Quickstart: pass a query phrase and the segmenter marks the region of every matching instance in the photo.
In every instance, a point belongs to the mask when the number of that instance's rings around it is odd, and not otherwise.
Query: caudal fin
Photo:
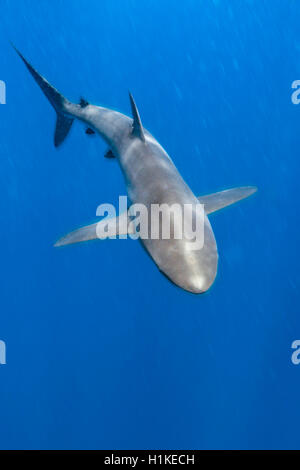
[[[14,45],[12,45],[19,56],[22,60],[33,77],[47,98],[54,108],[57,114],[56,129],[55,128],[54,143],[57,148],[65,139],[69,132],[73,122],[73,118],[68,117],[64,112],[65,105],[69,101],[43,77],[39,74],[17,49]]]

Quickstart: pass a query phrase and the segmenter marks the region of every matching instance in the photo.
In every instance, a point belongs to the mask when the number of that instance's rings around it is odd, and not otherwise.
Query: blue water
[[[300,77],[300,4],[294,0],[213,0],[101,0],[17,0],[1,0],[0,50],[1,54],[0,78],[7,84],[7,105],[0,105],[0,177],[1,199],[0,337],[7,345],[7,365],[0,365],[0,449],[51,449],[56,448],[107,449],[208,449],[299,448],[299,403],[300,367],[291,363],[291,343],[300,337],[299,310],[299,231],[300,107],[291,104],[291,83]],[[210,217],[218,244],[220,259],[217,280],[209,292],[199,297],[180,290],[163,277],[137,241],[127,240],[108,240],[55,249],[52,244],[65,233],[94,220],[97,206],[103,202],[117,204],[119,195],[127,194],[118,162],[103,158],[107,146],[98,138],[89,138],[77,122],[61,149],[53,148],[54,112],[9,44],[11,39],[33,65],[70,99],[76,102],[81,95],[93,103],[130,113],[128,89],[133,92],[144,124],[163,145],[194,192],[200,195],[240,185],[258,185],[258,194]]]

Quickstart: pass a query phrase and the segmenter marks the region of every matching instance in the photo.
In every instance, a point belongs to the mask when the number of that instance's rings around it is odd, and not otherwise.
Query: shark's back
[[[217,272],[218,256],[215,238],[209,221],[203,210],[200,214],[196,210],[200,203],[181,176],[169,156],[156,140],[146,130],[144,143],[134,138],[126,150],[119,158],[120,164],[124,174],[129,198],[133,204],[141,204],[147,208],[147,232],[140,239],[142,243],[159,268],[172,282],[190,292],[197,293],[206,291],[214,281]],[[175,238],[177,220],[170,218],[170,237],[165,239],[160,227],[158,238],[154,238],[151,232],[154,226],[161,223],[161,219],[157,221],[157,210],[152,214],[152,209],[155,205],[161,207],[181,207],[188,206],[192,208],[194,218],[202,216],[203,244],[199,249],[191,249],[191,240],[186,237],[183,231],[180,239]]]

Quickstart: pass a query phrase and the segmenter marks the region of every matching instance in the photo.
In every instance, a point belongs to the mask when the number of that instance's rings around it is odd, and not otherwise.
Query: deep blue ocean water
[[[1,200],[0,337],[7,345],[7,365],[0,365],[0,449],[92,449],[208,449],[299,448],[299,403],[300,367],[291,363],[291,343],[300,337],[299,310],[299,229],[300,107],[291,104],[292,82],[300,77],[300,4],[295,0],[186,0],[182,2],[171,0],[0,0],[0,77],[7,85],[7,105],[0,105],[0,182]],[[134,95],[145,127],[161,142],[194,192],[200,195],[240,185],[257,185],[258,194],[210,217],[219,247],[219,270],[215,284],[207,294],[196,296],[178,289],[162,276],[138,243],[131,240],[108,240],[55,249],[52,244],[64,234],[95,219],[96,207],[103,202],[117,204],[119,195],[125,195],[125,184],[117,162],[103,158],[107,146],[98,138],[89,138],[77,122],[63,146],[56,151],[53,144],[55,113],[8,42],[12,40],[28,60],[67,97],[76,102],[82,95],[91,102],[129,113],[128,88]]]

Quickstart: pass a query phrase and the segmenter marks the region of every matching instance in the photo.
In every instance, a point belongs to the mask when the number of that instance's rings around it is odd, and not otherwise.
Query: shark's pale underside
[[[167,153],[150,133],[142,125],[138,110],[132,96],[130,95],[132,118],[113,110],[93,105],[81,98],[80,104],[72,103],[63,96],[27,62],[21,53],[17,51],[31,74],[55,109],[57,118],[54,141],[56,147],[62,143],[68,134],[75,117],[87,126],[87,134],[99,133],[109,146],[107,157],[116,157],[124,175],[129,198],[133,204],[139,203],[149,207],[153,204],[189,204],[193,206],[200,203],[204,205],[204,244],[200,250],[189,250],[190,241],[184,238],[178,239],[154,239],[148,238],[141,241],[161,272],[165,274],[173,283],[185,290],[194,293],[202,293],[208,290],[215,280],[218,262],[218,251],[213,231],[207,215],[247,197],[256,191],[255,187],[240,187],[200,197],[195,196],[180,174]],[[97,234],[97,224],[93,224],[74,231],[58,241],[55,246],[60,246],[99,238]],[[127,217],[121,215],[117,221],[115,235],[126,234],[129,226]]]

